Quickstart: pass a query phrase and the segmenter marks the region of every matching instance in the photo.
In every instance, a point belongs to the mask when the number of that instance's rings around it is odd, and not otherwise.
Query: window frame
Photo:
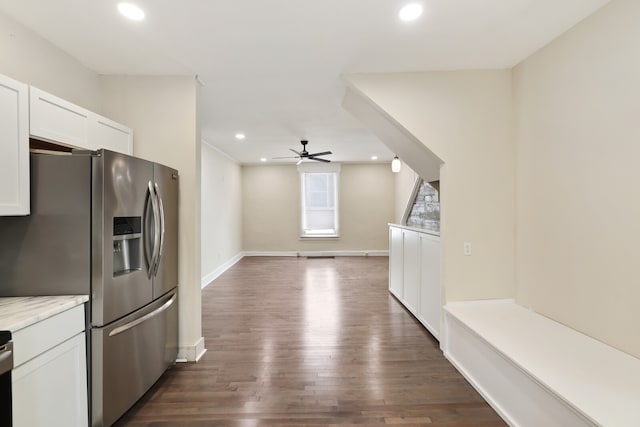
[[[335,163],[324,164],[301,163],[298,167],[300,178],[300,239],[334,239],[340,237],[339,188],[339,179],[340,165]],[[328,174],[333,175],[333,189],[334,197],[333,218],[334,228],[314,231],[313,229],[305,229],[306,212],[310,209],[306,205],[306,174]],[[321,209],[329,209],[327,208],[318,208]]]

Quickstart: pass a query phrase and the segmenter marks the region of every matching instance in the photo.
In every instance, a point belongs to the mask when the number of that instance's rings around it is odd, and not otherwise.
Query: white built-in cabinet
[[[389,232],[390,237],[389,286],[389,290],[430,332],[434,337],[439,338],[442,300],[440,274],[441,252],[440,237],[429,231],[394,225],[390,225]]]
[[[95,150],[103,148],[127,154],[133,154],[133,131],[129,128],[35,87],[30,87],[30,134],[34,138],[84,149]]]
[[[29,170],[29,128],[28,89],[27,85],[4,76],[0,74],[0,215],[26,215],[30,213]]]
[[[82,304],[14,332],[12,336],[14,347],[14,368],[12,372],[12,391],[13,427],[61,426],[68,427],[84,427],[88,425],[88,411],[85,326],[84,306]]]
[[[390,227],[389,232],[390,240],[389,245],[390,249],[389,254],[389,291],[402,301],[403,295],[403,246],[403,236],[402,229],[397,227]]]

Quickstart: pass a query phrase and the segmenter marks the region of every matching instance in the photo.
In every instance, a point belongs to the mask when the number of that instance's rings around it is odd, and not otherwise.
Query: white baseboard
[[[324,256],[338,256],[342,257],[357,256],[389,256],[389,250],[345,250],[343,251],[245,251],[243,255],[248,257],[253,256],[267,256],[290,257]]]
[[[201,288],[205,287],[222,274],[238,262],[245,256],[242,251],[234,256],[226,262],[217,268],[213,271],[201,278]]]
[[[176,361],[177,363],[194,362],[198,362],[206,352],[204,337],[201,337],[194,345],[186,346],[179,346],[178,353]]]

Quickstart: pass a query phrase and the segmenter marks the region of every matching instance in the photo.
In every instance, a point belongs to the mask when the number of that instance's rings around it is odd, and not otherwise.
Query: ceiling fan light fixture
[[[398,15],[401,20],[407,22],[412,21],[416,19],[422,15],[423,9],[422,5],[418,3],[410,3],[401,8]]]
[[[141,8],[136,5],[130,3],[122,2],[117,4],[117,8],[120,13],[127,18],[131,20],[138,21],[142,21],[145,17],[145,13]]]
[[[330,151],[319,152],[313,153],[309,153],[306,148],[308,141],[306,140],[300,140],[303,148],[300,152],[290,148],[289,151],[293,152],[296,156],[280,157],[275,157],[272,159],[283,159],[292,158],[299,159],[295,165],[300,165],[305,159],[312,160],[324,163],[330,163],[331,161],[320,156],[324,156],[334,154]]]
[[[393,173],[397,173],[400,172],[401,168],[401,162],[399,159],[397,155],[393,158],[393,159],[391,163],[391,168]]]

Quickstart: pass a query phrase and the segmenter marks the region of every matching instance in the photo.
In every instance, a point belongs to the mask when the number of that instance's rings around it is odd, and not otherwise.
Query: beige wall
[[[198,85],[194,77],[103,76],[103,110],[105,115],[134,129],[134,155],[176,168],[180,175],[179,218],[179,313],[180,356],[192,360],[195,356],[196,347],[202,344],[201,321],[201,296],[200,289],[201,275],[200,214],[200,180],[201,148],[198,117]]]
[[[395,174],[394,175],[395,213],[393,222],[397,224],[401,224],[415,185],[415,182],[418,176],[409,166],[402,162],[401,171]]]
[[[245,251],[271,252],[276,251],[345,251],[388,250],[388,223],[394,220],[394,178],[389,165],[343,164],[340,174],[339,196],[340,210],[340,240],[300,240],[300,179],[296,166],[243,166],[242,186],[243,190],[243,247]]]
[[[515,152],[512,140],[512,84],[510,70],[486,70],[482,71],[467,71],[349,75],[346,81],[424,144],[445,163],[440,171],[443,257],[443,281],[446,301],[515,297],[514,253],[515,245],[515,211],[514,206]],[[463,256],[463,242],[472,242],[473,256]]]
[[[37,35],[5,15],[0,14],[0,73],[17,80],[34,86],[93,111],[101,114],[101,99],[100,82],[98,74],[84,66],[79,62],[46,40]]]
[[[640,3],[636,0],[615,0],[515,68],[514,74],[517,120],[517,237],[517,302],[640,358],[640,245],[640,125]]]
[[[239,164],[208,144],[202,143],[202,192],[201,196],[202,246],[202,276],[206,277],[242,253],[242,185],[241,168]]]

